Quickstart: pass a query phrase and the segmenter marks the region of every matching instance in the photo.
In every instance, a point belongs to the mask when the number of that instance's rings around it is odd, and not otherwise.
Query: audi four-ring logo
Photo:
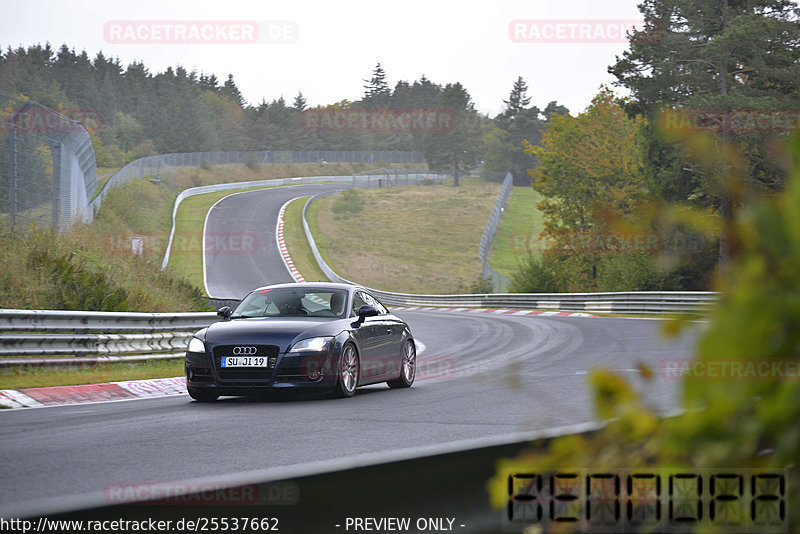
[[[253,355],[257,353],[257,347],[253,346],[238,346],[233,348],[232,353],[234,355],[242,356],[245,355]]]

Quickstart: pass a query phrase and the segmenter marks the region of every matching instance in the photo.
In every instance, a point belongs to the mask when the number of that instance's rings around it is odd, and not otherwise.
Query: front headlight
[[[330,341],[334,338],[333,337],[329,337],[318,337],[306,339],[299,341],[292,346],[289,352],[318,352],[326,350]]]
[[[199,339],[195,337],[192,337],[188,345],[188,352],[199,353],[205,353],[206,351],[204,343]]]

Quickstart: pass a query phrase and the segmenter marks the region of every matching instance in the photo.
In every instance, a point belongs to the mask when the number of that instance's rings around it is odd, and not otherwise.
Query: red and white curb
[[[282,205],[279,211],[276,228],[276,242],[282,258],[285,265],[290,274],[296,282],[306,282],[304,278],[295,266],[288,252],[284,237],[284,216],[285,210],[289,203],[297,199],[291,199]]]
[[[16,390],[0,390],[0,406],[14,408],[57,406],[158,397],[186,394],[185,377],[180,377],[123,381],[116,382],[93,384],[27,388]]]
[[[508,309],[480,308],[459,308],[437,307],[392,307],[393,310],[402,311],[437,311],[458,312],[478,314],[492,314],[522,316],[553,316],[576,317],[596,317],[595,315],[583,312],[565,312],[549,310],[530,310]]]

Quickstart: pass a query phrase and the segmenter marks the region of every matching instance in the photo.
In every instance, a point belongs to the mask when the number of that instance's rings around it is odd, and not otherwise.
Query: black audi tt
[[[295,283],[261,287],[251,292],[232,310],[226,306],[217,312],[224,319],[197,332],[189,343],[185,360],[186,384],[190,396],[198,401],[212,401],[223,395],[255,395],[270,389],[297,388],[328,390],[335,396],[351,398],[358,386],[383,382],[394,388],[410,387],[415,379],[416,351],[411,330],[405,322],[391,313],[368,291],[362,287],[331,283]]]

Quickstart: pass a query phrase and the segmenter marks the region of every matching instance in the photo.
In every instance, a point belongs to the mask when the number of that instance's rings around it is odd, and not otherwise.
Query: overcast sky
[[[290,102],[300,89],[311,106],[361,98],[365,80],[377,62],[382,62],[391,87],[399,80],[413,81],[423,75],[440,84],[459,81],[468,89],[479,111],[493,116],[500,111],[516,77],[520,75],[528,82],[532,102],[542,108],[554,99],[575,113],[586,107],[601,85],[613,81],[605,69],[628,47],[626,42],[574,42],[569,38],[543,38],[547,42],[523,43],[513,41],[508,27],[514,20],[534,20],[538,31],[549,21],[637,20],[636,0],[516,0],[479,2],[428,0],[404,0],[399,2],[308,0],[283,1],[251,0],[200,1],[196,0],[137,0],[130,2],[75,0],[0,0],[0,45],[2,49],[48,41],[56,48],[65,43],[78,51],[85,49],[92,57],[100,50],[125,64],[141,59],[154,73],[177,65],[215,75],[223,81],[231,72],[248,103],[255,104],[282,96]],[[140,21],[235,21],[258,22],[279,21],[289,24],[275,28],[297,28],[296,36],[284,31],[286,43],[182,44],[127,42],[115,43],[106,38],[110,22]]]

